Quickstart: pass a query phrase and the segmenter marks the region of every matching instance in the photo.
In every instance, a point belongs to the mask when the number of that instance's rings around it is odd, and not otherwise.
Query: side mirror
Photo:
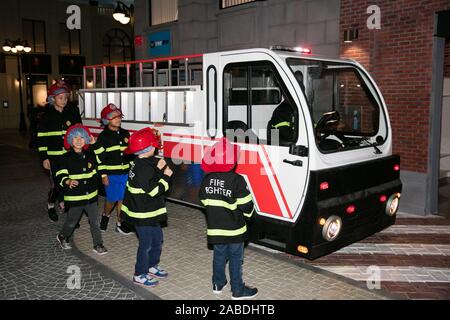
[[[308,155],[308,149],[306,146],[298,145],[291,145],[289,149],[289,153],[293,155],[304,157],[307,157]]]

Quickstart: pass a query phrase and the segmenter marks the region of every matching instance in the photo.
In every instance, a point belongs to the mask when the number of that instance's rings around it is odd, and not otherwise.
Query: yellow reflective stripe
[[[163,185],[165,189],[166,192],[169,188],[169,184],[163,179],[160,179],[158,182],[162,184],[163,184]]]
[[[235,236],[243,234],[247,231],[247,227],[245,224],[242,228],[235,230],[214,229],[208,229],[207,231],[207,235],[210,236]]]
[[[81,179],[88,179],[93,177],[97,173],[95,169],[93,171],[89,173],[73,175],[69,175],[70,180],[71,179],[76,179],[74,180]]]
[[[128,191],[133,194],[144,194],[146,193],[143,189],[139,188],[135,188],[130,186],[128,182],[127,182],[126,186],[127,186]]]
[[[64,130],[63,131],[59,131],[45,132],[38,132],[38,136],[37,134],[38,137],[50,136],[54,136],[63,135],[67,132]]]
[[[281,122],[275,125],[272,126],[275,128],[283,127],[285,126],[290,127],[290,123],[288,122]]]
[[[40,152],[47,151],[48,149],[48,147],[39,147],[38,150]]]
[[[47,151],[47,154],[50,155],[62,155],[68,152],[65,150],[61,150],[59,151]]]
[[[60,170],[56,172],[56,176],[60,175],[61,174],[69,174],[69,173],[67,169],[63,169],[61,170]]]
[[[128,147],[124,146],[116,145],[117,146],[110,147],[106,149],[106,152],[109,152],[118,150],[122,151],[126,149]]]
[[[159,192],[159,186],[156,187],[148,194],[153,197]]]
[[[67,201],[74,201],[89,200],[93,198],[98,194],[97,190],[87,195],[75,196],[64,196],[64,200]]]
[[[63,177],[60,183],[61,186],[64,187],[64,182],[68,179],[69,179],[67,176],[65,177]]]
[[[97,163],[101,163],[101,161],[97,155],[96,154],[96,159]]]
[[[118,170],[127,169],[129,168],[129,164],[125,164],[127,165],[111,165],[113,166],[105,165],[101,165],[97,168],[100,170]]]
[[[224,207],[230,210],[235,210],[237,209],[237,205],[236,203],[230,204],[225,201],[212,199],[204,199],[206,200],[201,200],[204,206],[211,206]]]
[[[154,211],[146,212],[134,212],[130,210],[124,205],[122,204],[121,210],[125,212],[128,216],[135,218],[142,219],[148,218],[152,218],[165,213],[167,212],[167,209],[165,207]]]
[[[244,216],[248,218],[249,218],[253,215],[254,209],[254,207],[250,213],[244,213]]]
[[[135,188],[130,186],[128,182],[127,182],[126,186],[128,191],[133,194],[147,194],[153,197],[159,192],[159,186],[156,186],[151,192],[147,193],[141,188]]]
[[[237,205],[241,205],[249,202],[252,201],[252,195],[250,194],[245,197],[236,199],[236,203]]]
[[[106,150],[102,147],[99,148],[95,150],[94,151],[95,154],[97,155],[105,151]]]

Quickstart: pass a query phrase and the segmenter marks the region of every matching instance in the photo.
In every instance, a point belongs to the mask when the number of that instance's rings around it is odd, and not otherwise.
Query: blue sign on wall
[[[162,31],[160,32],[156,32],[149,35],[148,34],[149,51],[149,55],[154,57],[157,56],[161,56],[170,55],[171,51],[170,35],[170,31]]]

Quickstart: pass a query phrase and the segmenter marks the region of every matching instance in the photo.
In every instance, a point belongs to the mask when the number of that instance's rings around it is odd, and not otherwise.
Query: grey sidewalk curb
[[[130,279],[126,278],[100,262],[91,257],[79,250],[74,240],[72,244],[72,248],[71,252],[78,258],[91,266],[97,271],[107,277],[116,281],[133,292],[140,297],[145,300],[162,300],[160,297],[143,288],[139,286],[134,284]]]
[[[390,293],[383,289],[377,289],[376,291],[368,289],[362,282],[322,269],[314,266],[309,265],[300,261],[295,261],[291,259],[282,253],[275,253],[267,251],[252,244],[250,244],[247,249],[275,258],[296,266],[309,270],[313,272],[321,274],[334,279],[337,279],[347,284],[351,285],[368,292],[378,294],[383,297],[388,299],[395,300],[408,300],[401,296]]]

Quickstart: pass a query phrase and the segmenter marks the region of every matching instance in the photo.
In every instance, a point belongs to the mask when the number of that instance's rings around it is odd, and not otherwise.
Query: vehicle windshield
[[[372,84],[362,72],[354,65],[343,63],[292,58],[288,58],[286,61],[298,82],[306,98],[314,126],[317,143],[322,152],[331,152],[369,146],[375,144],[381,144],[385,141],[387,133],[386,119],[381,107],[381,102]]]

